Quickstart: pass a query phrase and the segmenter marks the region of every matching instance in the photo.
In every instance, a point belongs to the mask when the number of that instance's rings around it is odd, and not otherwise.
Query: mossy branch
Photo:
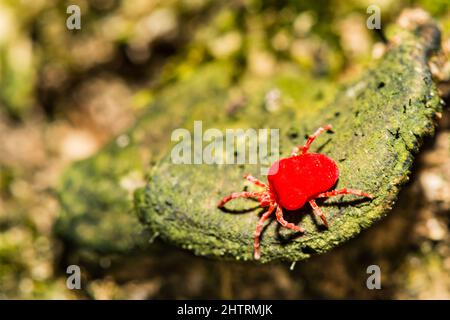
[[[281,135],[282,156],[287,156],[290,149],[300,142],[294,137],[302,137],[324,123],[331,123],[336,131],[333,135],[320,137],[313,146],[337,161],[341,174],[336,188],[348,187],[365,190],[377,196],[372,202],[352,202],[351,196],[327,200],[323,206],[331,228],[327,230],[320,229],[314,217],[305,212],[287,217],[293,222],[300,223],[309,233],[299,236],[288,230],[282,228],[274,221],[265,228],[262,240],[262,262],[281,260],[295,261],[305,259],[316,253],[323,253],[353,237],[389,212],[393,205],[402,184],[407,181],[414,154],[418,151],[423,137],[434,133],[435,117],[441,106],[427,63],[430,54],[439,45],[439,32],[436,26],[422,11],[413,10],[403,13],[391,37],[390,49],[380,61],[357,81],[340,92],[333,103],[324,108],[317,107],[306,112],[301,109],[294,114],[287,112],[263,112],[258,103],[246,105],[249,124],[280,129]],[[252,260],[253,233],[260,210],[244,214],[225,213],[216,207],[217,202],[222,196],[244,189],[243,173],[250,173],[262,179],[257,166],[209,165],[182,165],[172,164],[169,154],[153,171],[146,189],[138,192],[138,212],[142,221],[153,233],[157,233],[165,240],[192,251],[199,255],[213,256],[227,259]],[[234,201],[234,210],[244,210],[255,206],[254,201]],[[222,105],[208,97],[202,103],[216,109],[219,115]],[[207,125],[224,127],[236,125],[230,120],[222,119],[219,123],[211,122]],[[247,100],[260,101],[259,93],[256,89]],[[286,88],[279,87],[282,96],[291,94]]]

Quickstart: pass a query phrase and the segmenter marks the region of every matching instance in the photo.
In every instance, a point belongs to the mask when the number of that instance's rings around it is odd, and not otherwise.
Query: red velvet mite
[[[359,190],[349,189],[343,189],[327,191],[335,185],[339,176],[339,171],[335,162],[325,155],[317,153],[308,153],[308,149],[317,136],[324,132],[331,129],[332,125],[327,125],[318,129],[314,134],[310,136],[304,145],[293,149],[290,157],[284,158],[277,161],[270,168],[268,174],[268,185],[247,174],[243,178],[265,189],[261,192],[235,192],[224,198],[219,203],[217,207],[221,208],[229,201],[236,198],[253,198],[258,200],[261,207],[268,207],[267,211],[263,214],[257,224],[254,234],[254,257],[257,261],[260,257],[260,236],[264,223],[276,208],[276,220],[284,227],[303,233],[305,230],[301,227],[288,222],[283,217],[282,209],[295,210],[302,208],[306,203],[310,204],[314,212],[322,221],[324,225],[328,227],[327,220],[321,209],[317,205],[314,199],[346,194],[351,194],[372,199],[372,195]]]

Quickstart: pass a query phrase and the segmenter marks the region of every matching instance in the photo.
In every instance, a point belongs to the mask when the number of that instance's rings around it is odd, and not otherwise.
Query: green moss
[[[303,90],[311,91],[313,86],[302,87],[301,75],[294,76],[281,70],[277,79],[266,81],[252,77],[244,77],[240,86],[245,88],[250,84],[251,90],[245,91],[246,102],[232,118],[224,117],[210,122],[208,116],[202,117],[204,130],[208,127],[223,128],[279,128],[281,133],[281,156],[287,156],[292,147],[303,142],[302,138],[322,124],[329,123],[333,125],[335,134],[321,136],[314,144],[312,150],[324,153],[336,160],[341,173],[336,188],[349,187],[365,190],[376,195],[373,201],[356,202],[351,196],[331,198],[322,205],[331,227],[327,230],[320,229],[316,220],[311,214],[301,214],[287,215],[287,219],[300,224],[308,230],[304,236],[298,236],[272,221],[264,231],[262,239],[262,263],[278,259],[293,261],[305,259],[316,253],[323,253],[353,237],[389,212],[403,183],[407,180],[414,154],[418,151],[422,137],[433,133],[435,115],[440,109],[440,102],[427,65],[427,59],[431,50],[436,48],[439,36],[437,29],[431,25],[424,25],[410,32],[403,30],[396,30],[396,43],[380,62],[362,76],[360,80],[342,90],[330,105],[321,108],[319,102],[306,106],[287,103],[286,97],[295,97]],[[152,233],[159,235],[165,240],[192,251],[196,254],[239,260],[252,260],[253,235],[260,208],[244,214],[227,213],[215,208],[218,200],[231,192],[243,190],[246,185],[241,176],[248,172],[262,179],[258,165],[177,165],[172,163],[168,154],[152,172],[144,197],[143,191],[138,192],[138,213],[142,221]],[[280,109],[274,112],[264,110],[264,92],[275,86],[280,90],[282,99]],[[201,96],[201,104],[210,106],[210,113],[221,115],[222,105],[217,103],[213,96]],[[256,203],[249,200],[237,200],[229,204],[229,209],[242,210],[256,207]],[[215,94],[225,96],[225,88]]]
[[[149,110],[129,132],[120,136],[92,158],[76,163],[65,172],[57,189],[62,209],[60,216],[55,226],[56,234],[70,245],[79,249],[103,253],[128,253],[134,249],[146,247],[150,238],[142,228],[133,212],[132,194],[137,187],[144,185],[145,170],[164,153],[172,130],[192,121],[192,117],[199,113],[196,109],[209,110],[206,97],[212,95],[214,103],[218,106],[225,98],[225,88],[229,87],[232,71],[228,65],[219,63],[205,65],[189,78],[169,86],[160,93],[156,102],[150,106]]]

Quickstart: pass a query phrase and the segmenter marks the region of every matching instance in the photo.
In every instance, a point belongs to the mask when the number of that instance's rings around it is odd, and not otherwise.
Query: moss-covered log
[[[304,136],[325,123],[332,123],[335,133],[318,138],[312,150],[325,153],[337,161],[341,174],[336,188],[349,187],[365,190],[376,195],[375,199],[369,202],[355,202],[351,196],[329,199],[322,204],[330,225],[328,230],[321,229],[312,215],[308,214],[306,209],[287,216],[288,220],[301,224],[308,232],[303,237],[281,227],[274,221],[265,228],[262,240],[262,262],[281,260],[297,261],[308,258],[312,254],[325,252],[351,238],[388,213],[394,203],[401,186],[408,178],[414,155],[419,149],[422,138],[433,133],[436,113],[440,111],[440,102],[427,63],[430,53],[437,48],[439,41],[439,32],[434,24],[415,16],[413,11],[403,15],[400,20],[401,24],[392,34],[390,49],[383,58],[358,81],[342,90],[337,96],[334,102],[325,107],[288,105],[286,97],[295,97],[296,91],[309,90],[301,87],[301,80],[281,72],[278,78],[269,83],[262,83],[256,79],[243,79],[241,85],[244,89],[249,82],[253,84],[252,90],[246,92],[246,102],[237,120],[223,117],[210,122],[203,118],[203,127],[228,128],[280,128],[281,156],[287,156],[292,147],[303,143]],[[253,232],[261,209],[243,214],[226,213],[216,208],[218,200],[229,193],[253,187],[245,183],[241,176],[248,172],[262,179],[257,165],[181,165],[173,164],[169,155],[153,169],[147,188],[139,189],[135,194],[136,207],[142,221],[153,234],[158,234],[164,239],[198,254],[229,259],[252,260]],[[281,92],[281,105],[275,112],[264,108],[264,91],[274,86]],[[224,105],[214,97],[224,93],[220,91],[213,96],[199,97],[204,105],[208,105],[220,115]],[[228,208],[240,211],[255,208],[255,201],[235,200]],[[246,123],[238,119],[247,119]]]

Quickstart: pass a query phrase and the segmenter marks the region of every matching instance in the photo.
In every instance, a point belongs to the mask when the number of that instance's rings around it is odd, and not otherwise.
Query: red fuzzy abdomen
[[[273,164],[269,171],[268,180],[269,184],[278,204],[282,207],[288,210],[295,210],[303,207],[305,203],[319,194],[328,190],[335,185],[339,176],[339,171],[335,162],[330,158],[322,154],[314,153],[307,153],[309,154],[295,156],[281,159]]]

